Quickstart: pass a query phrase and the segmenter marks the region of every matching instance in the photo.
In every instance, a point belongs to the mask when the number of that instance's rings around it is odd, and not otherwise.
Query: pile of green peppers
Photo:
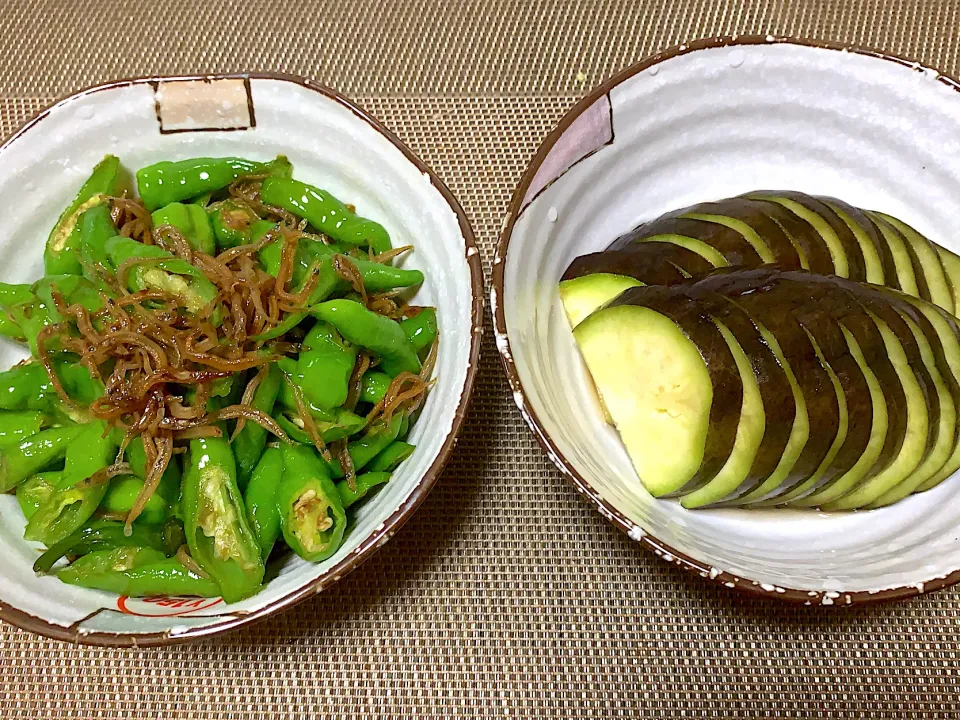
[[[432,307],[399,321],[370,311],[332,265],[335,254],[350,256],[370,293],[414,288],[424,281],[422,273],[372,259],[392,248],[384,226],[363,217],[326,191],[295,180],[286,157],[262,163],[238,158],[203,158],[153,164],[136,172],[136,188],[157,232],[170,225],[196,250],[211,255],[262,240],[278,226],[226,192],[231,183],[248,178],[261,182],[260,201],[302,221],[308,233],[298,241],[292,281],[301,284],[311,271],[319,278],[302,313],[292,314],[264,340],[295,332],[300,351],[272,363],[260,374],[250,405],[273,418],[289,438],[279,443],[261,425],[247,420],[237,433],[232,420],[221,437],[194,438],[171,460],[154,494],[131,526],[121,519],[132,510],[147,475],[145,447],[137,437],[121,451],[123,433],[84,411],[107,391],[74,356],[61,352],[54,357],[53,373],[72,402],[64,401],[37,355],[37,337],[46,326],[64,321],[54,294],[96,313],[114,292],[102,279],[130,258],[148,258],[151,262],[131,265],[124,282],[130,292],[153,288],[174,294],[186,311],[200,313],[218,294],[199,268],[161,248],[119,235],[110,198],[132,194],[132,182],[116,157],[108,156],[96,168],[51,231],[44,254],[45,277],[30,285],[0,284],[0,334],[25,343],[35,357],[0,374],[0,492],[14,492],[26,520],[25,539],[46,546],[34,569],[71,584],[131,596],[221,596],[229,603],[254,595],[263,584],[268,561],[292,551],[307,561],[320,562],[336,553],[349,529],[349,511],[389,480],[392,472],[415,450],[406,440],[416,413],[404,411],[369,423],[363,414],[383,400],[394,377],[402,372],[417,373],[437,339],[437,317]],[[324,442],[345,440],[354,472],[346,479],[338,461],[317,451],[302,421],[305,406]],[[235,402],[256,371],[248,371],[218,383],[209,407]],[[283,248],[279,233],[259,250],[259,263],[268,274],[278,274]],[[359,352],[374,358],[374,366],[362,376],[359,399],[352,409],[345,408]],[[102,471],[123,460],[131,472],[104,479]]]

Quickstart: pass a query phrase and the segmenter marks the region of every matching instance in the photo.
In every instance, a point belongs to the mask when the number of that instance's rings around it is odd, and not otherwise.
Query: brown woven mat
[[[45,640],[0,624],[0,718],[195,718],[428,716],[439,717],[957,717],[960,591],[948,590],[897,605],[825,612],[745,598],[683,574],[637,548],[584,503],[541,454],[511,402],[492,343],[487,340],[470,420],[447,472],[412,521],[367,564],[322,596],[252,628],[202,644],[143,651],[88,649]],[[5,136],[56,96],[102,80],[141,74],[213,71],[276,70],[312,76],[353,96],[404,138],[452,186],[473,223],[488,265],[509,195],[539,141],[576,98],[608,75],[663,47],[701,36],[742,33],[813,36],[885,48],[957,74],[958,0],[649,0],[641,2],[468,1],[270,2],[0,0],[0,135]]]

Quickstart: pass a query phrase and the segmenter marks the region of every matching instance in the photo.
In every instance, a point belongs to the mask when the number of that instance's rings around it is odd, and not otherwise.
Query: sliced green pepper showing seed
[[[235,602],[254,594],[262,583],[264,572],[259,543],[248,523],[242,498],[236,482],[236,463],[228,441],[222,438],[192,439],[183,477],[182,498],[182,510],[187,541],[192,557],[216,582],[226,602]]]
[[[101,503],[101,509],[109,513],[119,515],[127,515],[133,508],[140,493],[144,486],[144,480],[134,475],[121,475],[112,479]],[[148,525],[156,525],[161,524],[169,518],[171,512],[170,503],[158,492],[153,493],[136,519],[136,523]]]
[[[355,477],[355,487],[351,488],[347,480],[336,483],[337,490],[344,508],[349,508],[364,498],[381,485],[386,484],[391,476],[391,472],[368,472]]]
[[[398,440],[393,442],[377,455],[369,464],[368,469],[373,472],[392,472],[406,459],[414,452],[415,446],[405,442]]]
[[[369,310],[360,303],[344,299],[337,299],[324,302],[311,308],[311,314],[335,327],[346,340],[370,351],[380,357],[381,361],[380,369],[389,375],[394,376],[404,371],[418,374],[421,367],[416,351],[398,324],[392,320]]]
[[[26,438],[39,432],[48,422],[47,417],[44,412],[33,410],[23,411],[0,411],[0,448],[17,444]]]
[[[121,194],[126,183],[126,179],[117,157],[108,155],[98,164],[75,198],[61,215],[48,238],[44,254],[45,273],[49,275],[69,274],[76,275],[81,274],[81,243],[79,219],[82,214],[94,206],[105,202],[105,196],[116,196]]]
[[[128,289],[135,292],[147,288],[152,288],[168,292],[176,296],[191,313],[198,314],[219,295],[216,288],[197,267],[156,246],[149,246],[134,240],[118,236],[107,241],[105,248],[113,268],[117,268],[127,260],[142,258],[150,262],[133,266],[127,274],[126,282]]]
[[[106,493],[108,486],[106,482],[94,482],[90,480],[83,480],[71,487],[57,490],[44,502],[40,506],[28,522],[24,535],[26,540],[40,542],[49,547],[69,536],[85,524],[93,515]]]
[[[243,491],[257,466],[266,444],[268,431],[257,423],[248,421],[233,440],[232,445],[237,464],[238,485]],[[276,364],[271,364],[267,372],[255,390],[250,404],[252,408],[270,415],[273,410],[283,379],[282,373]]]
[[[0,373],[0,410],[35,410],[48,408],[56,395],[55,391],[43,366],[39,363],[34,362],[15,366],[7,371]]]
[[[389,235],[383,226],[376,222],[356,215],[341,201],[326,191],[292,179],[271,177],[264,180],[261,191],[261,199],[268,204],[278,206],[307,220],[314,228],[330,237],[335,241],[355,246],[368,246],[376,254],[384,253],[392,248]]]
[[[344,404],[347,398],[351,376],[355,365],[358,352],[356,348],[344,342],[339,333],[328,323],[320,321],[313,326],[303,340],[297,364],[297,371],[304,396],[313,404],[324,410],[331,410]]]
[[[38,558],[33,567],[34,572],[43,574],[49,572],[58,560],[68,555],[79,556],[102,550],[108,550],[120,547],[149,547],[171,557],[183,543],[182,526],[174,520],[161,527],[134,525],[128,535],[123,523],[107,520],[95,520],[53,545]]]
[[[106,203],[100,203],[84,212],[80,219],[80,253],[83,276],[92,281],[99,280],[96,267],[108,268],[108,260],[105,250],[105,242],[119,233],[111,217],[110,206]]]
[[[193,250],[213,255],[216,250],[214,232],[206,211],[203,207],[193,204],[185,204],[178,202],[174,202],[154,211],[152,215],[152,221],[155,228],[160,228],[166,225],[177,229]]]
[[[400,326],[408,339],[419,354],[430,348],[437,338],[438,330],[436,310],[431,307],[424,307],[415,315],[401,321]]]
[[[73,425],[44,430],[26,438],[17,444],[0,449],[0,492],[6,493],[31,476],[43,470],[64,457],[70,444],[81,432],[82,426]]]
[[[332,556],[341,545],[347,524],[345,511],[337,489],[319,456],[309,447],[302,445],[285,445],[281,448],[284,465],[283,477],[277,491],[277,501],[280,517],[282,534],[288,546],[302,558],[311,562],[319,562]]]
[[[273,161],[265,163],[234,157],[212,158],[196,158],[177,161],[163,161],[140,169],[136,174],[138,191],[145,206],[150,212],[171,203],[183,201],[222,189],[241,177],[274,173],[288,177],[292,170],[289,161],[282,155]]]
[[[391,377],[385,373],[374,370],[370,370],[365,373],[362,379],[361,390],[359,400],[365,402],[375,405],[384,399],[392,381]]]
[[[54,471],[43,473],[39,473],[31,477],[16,487],[16,498],[25,518],[29,520],[39,508],[53,493],[61,475],[60,471]]]
[[[125,547],[112,550],[103,550],[85,555],[57,573],[58,578],[69,584],[110,592],[129,597],[176,596],[215,597],[220,594],[216,583],[187,568],[174,558],[165,558],[163,554],[148,548]]]
[[[280,516],[276,498],[276,492],[282,478],[284,466],[283,456],[280,448],[272,447],[264,451],[253,473],[245,492],[244,499],[247,515],[251,528],[257,539],[261,549],[261,554],[264,560],[268,558],[281,532]]]
[[[221,250],[254,243],[277,225],[269,221],[261,220],[257,214],[247,206],[229,198],[207,208],[217,248]]]

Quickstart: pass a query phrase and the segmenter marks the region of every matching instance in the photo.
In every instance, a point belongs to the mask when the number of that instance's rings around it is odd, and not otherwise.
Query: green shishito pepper
[[[58,471],[39,473],[31,477],[17,486],[16,491],[16,498],[25,518],[29,521],[40,507],[53,493],[62,473]]]
[[[83,276],[92,281],[99,279],[96,272],[96,267],[108,268],[109,264],[105,249],[105,242],[119,233],[111,217],[110,206],[106,203],[100,203],[85,211],[80,218],[80,254]]]
[[[415,349],[419,353],[431,347],[438,336],[438,330],[436,310],[431,307],[424,307],[415,315],[401,321],[400,326],[406,336]]]
[[[266,163],[234,157],[210,158],[196,158],[177,161],[164,161],[140,169],[136,174],[138,190],[144,204],[151,212],[170,203],[179,202],[223,189],[236,180],[249,175],[275,174],[286,177],[291,174],[292,168],[288,160],[281,155],[274,160]]]
[[[336,484],[337,490],[344,508],[349,508],[367,496],[371,491],[388,482],[391,476],[391,472],[369,472],[355,477],[355,485],[352,489],[347,481],[341,481]]]
[[[363,376],[361,384],[360,401],[369,403],[375,405],[384,399],[392,381],[391,377],[385,373],[375,370],[371,370],[366,372]]]
[[[0,283],[0,335],[23,341],[25,337],[25,333],[13,315],[12,310],[16,306],[32,302],[35,298],[30,285],[20,284]]]
[[[15,366],[7,371],[0,373],[0,410],[42,410],[49,407],[56,393],[43,366],[39,363],[30,363]]]
[[[368,469],[373,472],[391,472],[414,452],[415,446],[400,440],[396,440],[389,445],[374,458],[369,464]]]
[[[204,438],[191,441],[182,484],[182,510],[187,541],[192,557],[216,582],[225,601],[235,602],[250,596],[258,590],[263,580],[264,568],[259,543],[248,523],[242,498],[236,482],[236,463],[228,441],[222,438]]]
[[[156,489],[155,495],[158,495],[170,505],[175,504],[179,500],[182,474],[178,457],[174,456],[170,460]],[[130,464],[132,472],[139,478],[142,483],[146,476],[146,457],[141,437],[136,436],[128,445],[125,451],[126,460]]]
[[[366,290],[374,293],[420,285],[425,278],[420,270],[398,268],[387,264],[356,257],[350,256],[350,260],[356,267],[362,279]],[[318,259],[329,259],[340,252],[336,248],[315,240],[303,240],[301,244],[302,258],[300,262],[308,265]]]
[[[144,480],[134,475],[121,475],[112,479],[105,495],[100,505],[101,509],[112,514],[127,515],[132,509],[144,485]],[[136,519],[136,523],[148,525],[160,525],[170,517],[170,504],[158,490],[152,494]]]
[[[95,421],[79,427],[82,429],[67,447],[63,473],[58,489],[67,489],[92,476],[98,471],[108,466],[116,456],[118,447],[114,441],[114,436],[107,432],[108,427],[106,421]]]
[[[213,255],[216,250],[213,229],[205,209],[199,205],[173,202],[157,210],[152,213],[152,221],[155,228],[160,228],[166,225],[170,226],[178,230],[193,250]]]
[[[389,235],[383,226],[376,222],[356,215],[341,201],[326,191],[289,178],[270,177],[263,181],[260,198],[267,204],[278,206],[305,219],[316,229],[338,242],[353,246],[368,246],[376,255],[388,251],[392,247]]]
[[[227,199],[214,204],[206,209],[213,231],[217,249],[221,250],[253,243],[261,238],[270,230],[276,227],[275,223],[261,219],[250,208],[231,199]]]
[[[96,205],[102,204],[105,200],[104,196],[120,195],[126,183],[125,177],[117,157],[108,155],[98,164],[75,198],[61,215],[48,238],[44,254],[45,274],[52,275],[68,274],[77,275],[81,274],[81,239],[78,221],[83,213]]]
[[[241,490],[245,488],[256,468],[266,444],[268,431],[256,422],[247,422],[233,440],[232,445],[237,464],[238,484]],[[255,409],[270,415],[273,410],[283,379],[282,373],[276,364],[271,364],[267,372],[254,392],[251,405]]]
[[[320,321],[313,326],[303,340],[297,364],[297,372],[304,396],[313,404],[324,410],[331,410],[344,404],[347,398],[351,376],[355,365],[358,352],[356,348],[344,342],[339,333],[328,323]]]
[[[8,492],[25,480],[48,467],[64,457],[70,444],[80,433],[82,426],[73,425],[44,430],[26,438],[17,444],[0,449],[0,492]]]
[[[183,565],[175,558],[167,558],[161,553],[150,548],[122,547],[109,550],[96,551],[77,559],[74,563],[58,571],[57,578],[69,584],[110,592],[130,597],[145,597],[162,595],[181,596],[215,597],[220,594],[216,583],[197,574]]]
[[[78,275],[48,275],[34,283],[31,289],[33,297],[30,301],[13,306],[9,312],[10,316],[22,329],[33,354],[37,354],[36,338],[40,331],[47,325],[59,322],[63,319],[53,303],[53,291],[56,290],[68,304],[80,304],[91,312],[101,309],[103,305],[99,290],[87,279]]]
[[[198,314],[218,295],[217,289],[203,274],[197,267],[156,246],[149,246],[134,240],[116,235],[106,242],[106,252],[114,268],[118,267],[125,261],[136,258],[142,258],[152,261],[131,268],[126,279],[128,289],[135,292],[147,288],[152,288],[168,292],[176,296],[191,313]]]
[[[75,435],[65,449],[64,468],[55,490],[30,519],[24,535],[27,540],[42,542],[48,547],[66,538],[86,523],[100,505],[108,489],[108,482],[96,481],[92,477],[112,461],[117,448],[110,436],[103,437],[105,422],[99,421],[87,425],[75,426]]]
[[[337,299],[324,302],[311,308],[310,313],[319,319],[329,323],[338,330],[344,339],[368,350],[380,357],[382,371],[393,377],[403,371],[418,373],[421,367],[416,351],[397,322],[369,310],[360,303],[345,299]]]
[[[147,526],[135,525],[128,534],[123,523],[109,520],[95,520],[61,540],[53,544],[38,558],[33,567],[34,573],[48,573],[60,559],[68,555],[81,556],[97,551],[114,549],[120,547],[148,547],[171,557],[184,542],[182,527],[177,521],[171,521],[162,526]]]
[[[34,410],[27,410],[23,411],[0,411],[0,448],[17,444],[26,438],[39,432],[47,423],[47,417],[43,412]]]
[[[338,408],[329,413],[313,408],[309,411],[324,443],[331,443],[348,437],[362,430],[366,424],[366,419],[342,408]],[[280,412],[275,412],[273,416],[277,423],[292,440],[303,444],[313,445],[312,440],[296,410],[285,409]]]
[[[275,494],[283,474],[284,464],[282,452],[279,448],[272,447],[264,451],[253,473],[245,492],[244,501],[249,522],[261,548],[261,553],[264,560],[269,556],[281,532],[281,522]]]
[[[288,445],[281,447],[284,465],[283,476],[276,494],[281,523],[281,531],[288,546],[302,558],[311,562],[319,562],[332,556],[341,545],[347,524],[346,515],[340,496],[321,459],[312,449],[304,445]]]

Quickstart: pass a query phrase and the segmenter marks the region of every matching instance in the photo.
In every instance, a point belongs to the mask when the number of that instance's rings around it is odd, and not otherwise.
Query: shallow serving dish
[[[568,113],[540,148],[514,194],[495,260],[491,296],[498,346],[520,411],[556,465],[610,520],[665,559],[729,587],[808,604],[835,605],[910,596],[960,581],[960,478],[954,476],[932,490],[882,509],[852,513],[740,509],[684,510],[677,501],[653,499],[642,487],[615,431],[604,423],[558,297],[557,282],[573,257],[603,249],[620,234],[667,211],[762,188],[796,190],[834,197],[897,215],[955,253],[960,250],[955,231],[960,206],[960,85],[930,69],[885,54],[823,44],[766,37],[710,40],[681,46],[637,65],[600,87]]]
[[[24,522],[13,495],[0,496],[0,619],[55,638],[104,645],[153,645],[212,635],[268,616],[329,587],[387,541],[425,498],[450,454],[465,414],[477,365],[482,318],[482,272],[473,234],[460,206],[440,180],[388,130],[341,95],[305,80],[273,74],[184,78],[147,78],[116,82],[82,91],[60,102],[30,122],[0,149],[0,200],[5,212],[0,228],[0,279],[9,282],[29,282],[43,275],[42,250],[50,226],[93,167],[108,152],[119,156],[126,167],[134,169],[162,159],[236,155],[265,160],[284,153],[292,160],[298,177],[330,190],[388,228],[397,246],[411,244],[416,248],[403,264],[424,270],[427,277],[414,302],[438,306],[440,345],[434,385],[411,437],[418,449],[396,472],[390,483],[361,509],[339,552],[316,566],[291,557],[280,569],[279,575],[254,597],[230,606],[217,599],[130,599],[60,583],[54,576],[36,577],[30,569],[38,550],[22,539]],[[6,341],[0,347],[0,366],[5,369],[26,355],[20,347]]]

